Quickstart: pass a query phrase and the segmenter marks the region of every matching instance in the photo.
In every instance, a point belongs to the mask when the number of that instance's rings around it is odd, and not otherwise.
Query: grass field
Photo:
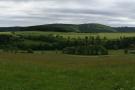
[[[88,56],[70,55],[66,55],[59,52],[56,54],[57,53],[53,51],[45,52],[40,52],[40,51],[33,54],[23,53],[16,53],[18,54],[0,52],[0,90],[135,90],[135,55],[125,55],[123,50],[110,50],[108,56]],[[135,33],[96,33],[98,34],[90,33],[71,33],[49,32],[31,32],[27,31],[29,32],[14,32],[16,33],[8,32],[0,32],[0,34],[5,34],[26,35],[47,35],[49,34],[58,35],[58,34],[66,38],[70,36],[72,38],[76,38],[80,37],[83,38],[86,36],[96,36],[98,35],[102,37],[106,36],[109,39],[114,39],[119,38],[122,36],[128,37],[132,37],[135,36]],[[25,43],[41,43],[39,42],[38,42],[26,40]]]
[[[21,32],[16,32],[17,35],[36,35],[34,36],[41,35],[46,35],[51,34],[56,35],[60,35],[66,38],[69,37],[74,38],[78,38],[79,37],[84,38],[86,36],[97,36],[98,35],[102,37],[103,39],[103,37],[107,37],[109,39],[114,39],[122,37],[120,36],[131,37],[135,37],[135,33],[76,33],[70,32],[72,33],[68,32],[70,33],[56,32],[49,32],[35,31],[25,31]],[[10,32],[0,32],[0,34],[13,34]]]
[[[120,38],[122,36],[128,37],[132,37],[135,36],[135,33],[76,33],[70,32],[72,33],[68,32],[70,33],[55,32],[38,32],[32,31],[34,32],[29,31],[31,32],[28,31],[26,32],[17,32],[17,34],[26,35],[44,35],[51,34],[56,35],[60,35],[66,38],[68,37],[75,38],[82,37],[80,38],[85,38],[85,36],[98,36],[98,35],[102,37],[103,39],[103,37],[107,37],[109,39],[113,39]]]
[[[133,55],[124,55],[104,56],[80,56],[68,55],[51,53],[50,51],[50,53],[38,54],[18,54],[4,53],[0,53],[0,90],[135,90],[135,56]]]

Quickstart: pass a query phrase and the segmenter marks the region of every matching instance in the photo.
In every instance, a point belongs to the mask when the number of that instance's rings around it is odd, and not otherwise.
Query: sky
[[[45,24],[60,23],[73,24],[92,23],[98,23],[113,26],[135,26],[135,0],[0,0],[0,27],[17,26],[25,26],[38,25]]]

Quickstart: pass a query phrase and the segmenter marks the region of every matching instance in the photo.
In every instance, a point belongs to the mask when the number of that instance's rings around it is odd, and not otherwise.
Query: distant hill
[[[105,25],[93,23],[89,24],[54,24],[38,25],[34,26],[22,27],[0,27],[0,32],[13,31],[45,31],[60,32],[87,32],[85,33],[89,32],[94,33],[109,32],[135,32],[135,27],[112,27]]]
[[[4,31],[47,31],[62,32],[79,32],[79,28],[78,25],[68,24],[49,24],[45,25],[38,25],[34,26],[22,27],[0,27],[0,31],[2,32],[2,31],[6,32]]]
[[[38,31],[36,30],[43,31],[50,31],[63,32],[79,32],[79,30],[78,25],[68,24],[48,24],[46,25],[31,26],[26,28],[26,29],[31,31],[33,30],[36,31],[34,30]]]
[[[135,32],[135,27],[118,27],[113,29],[117,30],[117,32]]]
[[[81,29],[78,31],[85,32],[94,32],[92,33],[96,32],[98,33],[99,32],[117,32],[115,29],[109,26],[104,25],[100,24],[96,24],[92,23],[94,24],[83,24],[79,25],[79,29]]]

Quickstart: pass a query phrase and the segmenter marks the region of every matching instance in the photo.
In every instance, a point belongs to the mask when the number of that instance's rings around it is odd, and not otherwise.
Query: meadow
[[[81,38],[85,38],[87,36],[99,36],[103,38],[106,37],[109,39],[116,39],[122,37],[134,37],[135,35],[135,33],[81,33],[67,32],[50,32],[36,31],[23,31],[19,32],[19,31],[14,33],[17,35],[30,35],[34,36],[45,35],[53,34],[54,35],[60,35],[66,38],[71,37],[72,38],[76,38],[80,37]],[[14,34],[11,32],[0,32],[0,34]]]
[[[38,53],[33,54],[23,53],[14,54],[12,53],[5,53],[1,52],[0,55],[0,90],[135,90],[135,60],[135,56],[133,55],[120,55],[100,56],[83,56],[67,55],[59,53],[51,52]]]
[[[60,35],[66,38],[71,37],[72,38],[76,38],[80,37],[81,38],[85,38],[85,36],[99,36],[103,38],[106,37],[109,39],[116,39],[124,36],[127,37],[131,37],[135,36],[135,33],[81,33],[67,32],[69,33],[61,32],[42,32],[30,31],[27,31],[23,32],[18,32],[15,34],[28,35],[42,35],[51,34],[56,35]]]
[[[135,59],[135,55],[130,54],[126,54],[125,55],[124,50],[118,49],[120,50],[109,50],[109,55],[88,56],[76,55],[70,55],[64,54],[58,51],[34,51],[34,53],[16,53],[6,52],[0,51],[0,90],[135,90]],[[35,36],[52,34],[55,35],[60,35],[66,38],[68,37],[75,38],[82,37],[80,38],[85,38],[85,36],[95,36],[99,35],[101,37],[106,37],[109,39],[117,39],[121,37],[121,36],[130,37],[134,37],[135,33],[81,33],[71,33],[49,32],[42,32],[30,31],[27,31],[23,32],[0,32],[0,34],[4,34],[25,35],[29,36],[30,35]],[[39,43],[39,40],[38,42],[26,40],[23,42],[28,43]]]

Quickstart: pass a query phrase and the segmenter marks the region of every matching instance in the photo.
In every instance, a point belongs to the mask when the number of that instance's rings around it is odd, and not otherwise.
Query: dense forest
[[[48,31],[63,32],[90,32],[94,33],[109,32],[135,32],[135,27],[112,27],[100,24],[92,23],[90,24],[54,24],[38,25],[34,26],[22,27],[0,27],[0,31],[2,32],[3,30],[3,32],[8,31]]]

